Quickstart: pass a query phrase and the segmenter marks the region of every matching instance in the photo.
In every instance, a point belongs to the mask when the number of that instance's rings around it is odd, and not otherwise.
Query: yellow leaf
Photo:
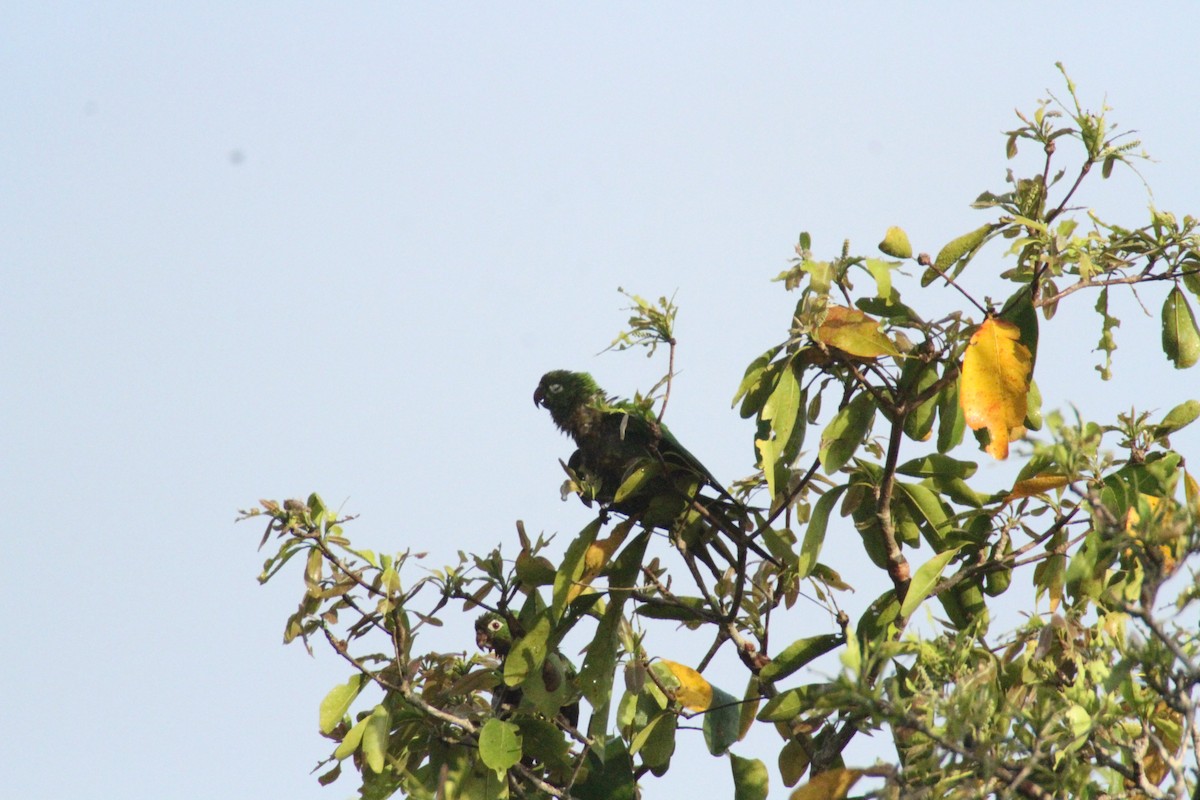
[[[1184,474],[1185,488],[1185,494],[1187,505],[1194,517],[1200,516],[1200,485],[1192,475],[1185,470]]]
[[[1152,729],[1162,743],[1162,749],[1169,753],[1178,752],[1184,727],[1182,716],[1168,707],[1165,702],[1160,700],[1156,705],[1150,721]],[[1151,746],[1143,759],[1143,767],[1147,777],[1152,785],[1159,786],[1169,773],[1169,766],[1164,760],[1158,746]]]
[[[1065,486],[1070,482],[1066,476],[1043,473],[1038,475],[1016,482],[1010,492],[1005,498],[1006,503],[1014,500],[1037,495]]]
[[[986,451],[998,460],[1007,459],[1009,443],[1024,434],[1023,423],[1026,415],[1031,365],[1030,351],[1019,341],[1020,333],[1018,327],[1012,323],[989,317],[972,336],[963,359],[959,397],[966,424],[974,430],[986,428],[991,436]]]
[[[676,692],[675,697],[685,708],[695,711],[706,711],[712,703],[713,689],[711,685],[700,673],[690,667],[665,659],[660,660],[678,681],[680,685]]]
[[[884,239],[878,246],[883,253],[896,258],[907,259],[912,256],[912,247],[905,231],[896,225],[887,229]]]
[[[883,355],[900,355],[892,341],[879,329],[879,322],[859,310],[835,305],[828,307],[825,319],[813,333],[814,339],[830,347],[859,358],[873,358]]]
[[[843,800],[851,788],[863,774],[861,770],[840,768],[827,771],[813,777],[810,781],[793,792],[788,800]]]
[[[1126,521],[1126,532],[1132,535],[1136,535],[1135,528],[1141,521],[1141,516],[1138,512],[1136,506],[1131,505],[1127,510]],[[1161,498],[1143,493],[1139,493],[1141,500],[1144,502],[1152,514],[1156,511],[1161,501]]]
[[[578,597],[603,570],[610,560],[613,554],[625,540],[635,520],[629,519],[623,521],[615,527],[612,534],[605,539],[592,541],[585,552],[583,570],[580,576],[567,590],[566,600],[568,604]]]

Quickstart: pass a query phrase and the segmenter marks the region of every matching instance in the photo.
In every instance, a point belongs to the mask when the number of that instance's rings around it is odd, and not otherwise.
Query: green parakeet
[[[705,534],[715,527],[738,539],[757,554],[777,564],[774,559],[742,533],[740,521],[747,517],[747,509],[733,498],[705,466],[683,446],[649,408],[608,397],[589,374],[556,369],[543,375],[533,396],[535,404],[547,408],[557,428],[571,436],[578,448],[567,464],[582,482],[580,496],[586,504],[596,499],[604,508],[638,518],[647,526],[679,531],[684,540],[697,547],[696,554],[705,559],[697,529],[703,527]],[[731,564],[734,559],[720,542],[713,544]],[[717,499],[700,494],[706,488],[719,494]]]
[[[572,727],[577,726],[579,715],[579,696],[575,686],[577,674],[573,665],[555,649],[547,655],[536,678],[532,676],[519,686],[511,687],[502,683],[493,690],[493,706],[497,712],[504,710],[510,712],[520,706],[528,689],[530,703],[548,716],[554,716],[553,710],[557,709]],[[513,646],[513,636],[506,618],[498,613],[488,611],[475,620],[476,643],[480,650],[494,653],[503,663]],[[531,685],[530,679],[538,682]]]
[[[476,643],[478,648],[486,652],[491,652],[501,659],[507,656],[512,644],[512,638],[509,626],[503,616],[495,612],[486,612],[477,618],[475,622]]]

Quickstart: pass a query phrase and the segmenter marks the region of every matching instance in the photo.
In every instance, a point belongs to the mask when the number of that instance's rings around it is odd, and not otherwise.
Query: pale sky
[[[869,256],[889,225],[905,226],[917,250],[931,251],[988,219],[967,206],[984,189],[1004,189],[1004,133],[1049,90],[1066,95],[1054,62],[1063,60],[1091,108],[1107,101],[1157,161],[1140,166],[1159,208],[1200,215],[1198,7],[1191,3],[823,4],[578,4],[8,3],[0,9],[0,339],[7,378],[0,393],[7,602],[0,623],[8,654],[0,662],[6,746],[0,785],[17,798],[350,797],[349,779],[323,790],[308,772],[331,748],[316,732],[317,703],[348,671],[333,654],[279,645],[284,621],[302,594],[298,571],[261,589],[258,523],[233,526],[237,508],[314,491],[361,518],[347,532],[374,550],[428,549],[430,567],[454,561],[456,550],[513,549],[515,520],[565,541],[589,519],[585,508],[558,500],[568,443],[529,398],[548,368],[588,369],[613,394],[648,388],[665,365],[633,354],[597,356],[626,321],[618,286],[649,296],[677,293],[680,347],[670,426],[726,481],[751,472],[752,427],[728,407],[746,363],[784,336],[795,298],[769,279],[786,267],[799,231],[811,231],[818,255],[836,256],[844,239]],[[1127,293],[1113,302],[1122,321],[1113,382],[1098,380],[1094,295],[1077,294],[1042,331],[1037,376],[1048,407],[1069,405],[1104,423],[1132,405],[1162,412],[1197,393],[1197,372],[1176,373],[1160,354],[1158,312],[1165,286],[1143,291],[1150,318]],[[698,735],[682,737],[669,778],[647,781],[647,798],[732,787],[727,760],[709,758]],[[1146,222],[1148,194],[1128,171],[1084,190],[1080,202],[1131,228]],[[963,274],[970,291],[1003,299],[999,247]],[[830,630],[810,604],[780,626],[780,635],[805,636]],[[469,615],[454,615],[433,647],[473,649]],[[1000,469],[966,446],[988,488],[1002,487],[1020,460]],[[864,563],[851,530],[827,560]],[[946,293],[921,298],[915,280],[899,285],[909,303],[962,303]],[[774,764],[779,741],[734,750]],[[725,689],[740,694],[745,675],[733,669]],[[875,594],[861,590],[846,603],[859,611]],[[1185,455],[1200,444],[1195,433],[1175,441]],[[773,773],[772,797],[787,796]]]

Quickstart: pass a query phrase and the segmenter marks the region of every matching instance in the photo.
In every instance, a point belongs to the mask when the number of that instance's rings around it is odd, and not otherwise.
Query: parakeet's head
[[[535,404],[544,407],[549,410],[554,421],[560,429],[565,428],[571,414],[582,405],[592,400],[601,390],[589,374],[564,370],[553,370],[543,375],[533,396]]]
[[[506,656],[512,644],[511,632],[507,623],[503,616],[495,612],[486,612],[476,619],[475,626],[477,647],[481,650],[494,653],[501,658]]]

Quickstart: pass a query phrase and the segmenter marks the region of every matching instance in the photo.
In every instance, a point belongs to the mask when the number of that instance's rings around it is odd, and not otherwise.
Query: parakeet
[[[579,717],[578,694],[575,687],[576,671],[573,665],[555,649],[546,655],[537,678],[528,678],[521,686],[511,687],[501,683],[493,692],[493,705],[497,712],[519,708],[528,689],[531,705],[552,717],[556,708],[573,728],[577,726]],[[499,613],[488,611],[475,620],[476,643],[480,650],[494,653],[503,663],[513,646],[513,636],[506,618]],[[531,679],[538,682],[531,684]]]
[[[645,525],[694,533],[697,522],[710,531],[714,526],[731,536],[741,536],[740,520],[746,517],[746,507],[734,500],[710,471],[660,423],[649,408],[609,398],[588,373],[554,370],[543,375],[533,396],[535,404],[547,408],[557,428],[571,436],[578,448],[567,464],[583,482],[581,497],[588,504],[592,498],[613,511],[638,517]],[[747,537],[741,541],[765,559],[776,561]],[[713,543],[729,561],[733,560],[722,544]],[[700,494],[704,488],[716,493],[716,498]],[[624,483],[628,485],[618,501],[617,494]]]
[[[486,652],[492,652],[502,660],[507,656],[512,644],[512,638],[508,623],[501,615],[495,612],[486,612],[478,617],[475,622],[476,643],[478,648]]]

